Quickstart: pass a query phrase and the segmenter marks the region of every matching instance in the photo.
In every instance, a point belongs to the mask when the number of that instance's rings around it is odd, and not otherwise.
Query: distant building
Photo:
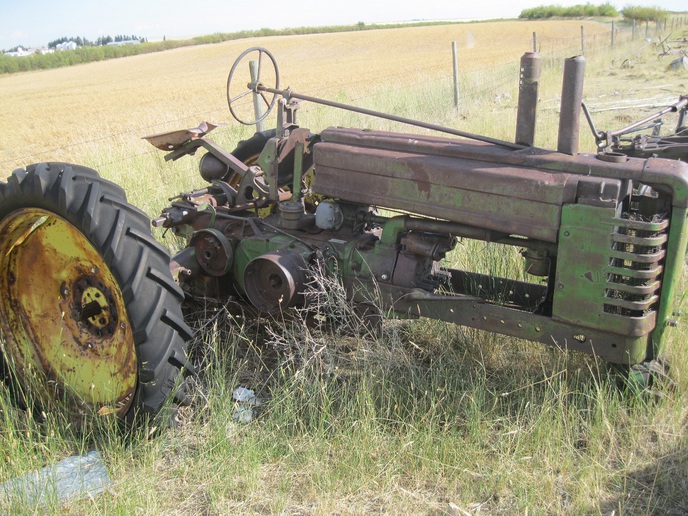
[[[55,46],[56,50],[61,51],[71,50],[75,50],[78,46],[75,41],[66,41]]]
[[[19,57],[26,56],[30,55],[34,53],[34,51],[28,50],[26,50],[19,46],[15,51],[11,52],[6,52],[5,55]]]

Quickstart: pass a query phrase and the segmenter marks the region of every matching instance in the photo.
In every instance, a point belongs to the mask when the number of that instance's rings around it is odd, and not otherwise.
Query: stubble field
[[[349,98],[362,97],[383,85],[401,88],[452,76],[451,43],[457,41],[461,72],[514,63],[526,51],[532,50],[532,33],[536,31],[545,51],[578,45],[581,22],[561,21],[555,24],[539,22],[505,22],[433,26],[345,33],[274,37],[182,48],[164,52],[46,71],[0,77],[0,96],[3,106],[0,122],[0,165],[6,170],[40,160],[78,159],[104,138],[121,137],[121,142],[132,155],[149,150],[139,138],[147,134],[196,125],[204,116],[218,123],[230,120],[225,97],[227,74],[233,61],[246,47],[259,45],[268,48],[278,58],[283,86],[290,86],[296,91],[329,98],[344,95]],[[588,37],[608,33],[608,26],[587,21],[584,25]]]

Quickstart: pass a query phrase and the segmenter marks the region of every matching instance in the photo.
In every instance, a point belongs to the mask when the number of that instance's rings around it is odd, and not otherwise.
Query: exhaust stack
[[[565,60],[560,113],[558,142],[557,150],[562,153],[573,155],[578,154],[579,140],[579,125],[583,91],[585,60],[585,56],[577,56]]]
[[[536,52],[527,52],[522,57],[520,63],[519,91],[517,117],[515,143],[529,146],[533,146],[534,142],[538,95],[538,90],[541,68],[541,56]]]

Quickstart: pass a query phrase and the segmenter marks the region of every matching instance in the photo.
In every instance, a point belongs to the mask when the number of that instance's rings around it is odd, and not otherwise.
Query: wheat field
[[[400,86],[452,75],[451,44],[457,42],[461,72],[517,61],[524,52],[532,50],[532,33],[537,32],[543,51],[564,46],[577,46],[581,24],[589,37],[608,34],[609,26],[594,22],[560,21],[556,23],[521,21],[413,27],[331,34],[269,37],[182,48],[168,51],[45,71],[32,72],[0,77],[0,98],[3,104],[0,119],[0,165],[8,172],[16,167],[43,160],[79,161],[83,148],[114,136],[133,155],[149,150],[139,138],[147,134],[194,126],[205,118],[215,122],[229,122],[225,93],[227,75],[233,61],[248,46],[262,46],[273,52],[279,63],[283,87],[291,86],[295,91],[328,98],[344,95],[350,99],[381,84]]]

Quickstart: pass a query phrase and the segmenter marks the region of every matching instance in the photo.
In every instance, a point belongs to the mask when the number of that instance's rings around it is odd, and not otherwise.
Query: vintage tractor
[[[578,57],[566,60],[557,151],[533,147],[540,57],[530,52],[522,57],[516,143],[512,143],[305,96],[280,87],[276,61],[266,49],[254,47],[241,54],[230,70],[227,88],[230,112],[243,123],[256,123],[277,106],[277,129],[257,133],[229,153],[205,136],[217,126],[205,123],[196,128],[146,137],[172,161],[205,150],[198,164],[205,186],[176,196],[152,224],[186,238],[187,245],[171,259],[151,235],[147,217],[127,203],[123,190],[82,167],[48,162],[16,171],[0,188],[0,256],[3,297],[0,307],[5,380],[20,402],[29,403],[29,393],[42,402],[64,403],[75,420],[89,413],[112,413],[127,422],[139,413],[154,414],[173,391],[180,372],[194,373],[184,350],[191,335],[182,318],[182,302],[205,298],[236,301],[269,316],[309,306],[308,286],[316,276],[326,274],[342,284],[350,301],[377,322],[382,314],[403,317],[428,317],[596,355],[621,368],[647,370],[664,349],[669,328],[676,325],[675,306],[688,238],[688,165],[678,160],[631,158],[620,152],[577,153],[585,59]],[[330,127],[317,134],[296,125],[300,100],[314,102],[449,133],[445,137]],[[445,258],[461,240],[481,241],[521,251],[524,273],[516,278],[448,267]],[[252,95],[264,109],[250,122],[241,118],[236,105]],[[251,81],[236,94],[237,76],[249,61],[257,62]],[[275,84],[260,81],[269,75]]]

